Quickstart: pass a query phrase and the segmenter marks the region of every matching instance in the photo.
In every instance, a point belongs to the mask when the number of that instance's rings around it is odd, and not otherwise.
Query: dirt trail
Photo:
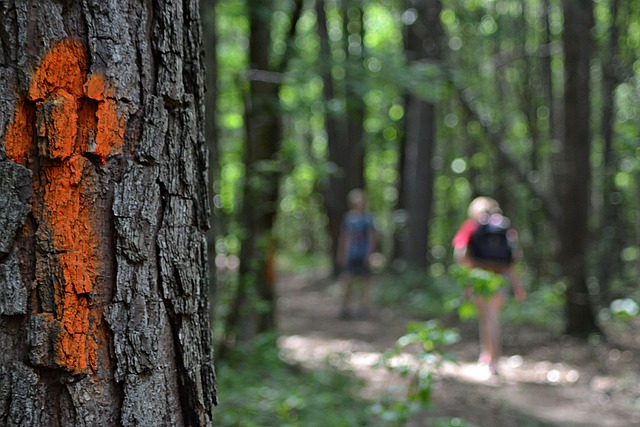
[[[505,354],[500,363],[500,378],[488,378],[475,364],[477,353],[477,333],[472,323],[459,325],[462,341],[449,348],[459,362],[442,365],[438,374],[439,379],[433,397],[435,406],[423,417],[459,417],[480,427],[566,426],[573,427],[623,427],[640,426],[639,348],[609,344],[589,346],[565,337],[558,337],[543,331],[504,328]],[[340,287],[313,274],[281,278],[279,285],[279,325],[282,332],[280,343],[285,357],[312,368],[329,365],[349,369],[365,381],[364,397],[375,398],[385,393],[397,393],[403,391],[401,379],[374,365],[381,352],[393,345],[411,319],[387,308],[379,309],[368,320],[339,320],[338,316]]]

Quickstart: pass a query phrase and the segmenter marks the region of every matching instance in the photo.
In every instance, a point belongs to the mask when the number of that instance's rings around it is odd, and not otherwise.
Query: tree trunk
[[[211,409],[216,400],[208,312],[208,280],[205,232],[208,227],[207,154],[204,145],[204,75],[201,60],[201,33],[197,1],[105,2],[7,1],[1,6],[0,85],[0,199],[0,342],[0,425],[64,426],[128,425],[197,426],[210,425]]]
[[[323,96],[326,106],[325,124],[328,146],[328,162],[332,167],[332,172],[324,189],[324,203],[328,219],[328,228],[331,241],[331,252],[333,264],[333,275],[337,276],[339,272],[339,267],[336,261],[336,257],[342,217],[347,210],[347,195],[349,191],[349,185],[345,174],[349,165],[349,144],[346,138],[347,132],[347,125],[342,112],[335,111],[332,107],[339,98],[331,73],[333,63],[332,56],[332,47],[329,40],[325,7],[326,1],[320,0],[316,2],[317,26],[320,42],[320,64],[323,83]]]
[[[257,315],[256,331],[261,332],[275,327],[275,296],[274,279],[270,265],[271,251],[275,249],[272,240],[272,228],[277,210],[280,168],[276,165],[281,139],[281,128],[279,106],[279,93],[280,83],[261,76],[272,71],[270,64],[272,7],[270,0],[256,0],[249,6],[250,28],[249,51],[250,71],[250,90],[245,115],[245,125],[247,141],[245,154],[246,176],[244,187],[242,213],[242,222],[247,236],[242,240],[240,274],[240,279],[243,286],[253,287],[261,300],[267,304],[268,309]]]
[[[293,51],[293,42],[298,21],[301,17],[303,4],[301,0],[296,0],[291,15],[291,23],[287,37],[287,47],[282,57],[273,59],[271,41],[271,19],[274,11],[272,2],[265,0],[255,0],[248,9],[250,21],[249,56],[249,93],[245,108],[246,147],[244,160],[246,168],[241,219],[244,229],[240,257],[239,285],[226,323],[231,334],[229,343],[233,342],[234,335],[242,332],[247,337],[274,329],[276,325],[275,255],[277,246],[272,230],[278,207],[280,179],[282,168],[278,158],[282,136],[281,112],[279,97],[282,73],[286,70]],[[247,306],[252,288],[260,301],[266,308],[259,311],[254,303]],[[241,332],[241,322],[246,325]]]
[[[428,264],[428,253],[429,224],[432,212],[433,185],[435,174],[431,164],[436,142],[436,108],[434,102],[425,101],[413,93],[408,93],[406,109],[406,147],[402,195],[405,199],[404,204],[408,212],[406,236],[402,249],[402,256],[410,266],[417,268],[426,268]],[[409,7],[415,7],[418,12],[417,20],[408,29],[406,37],[406,48],[409,59],[418,61],[423,60],[437,61],[441,59],[441,49],[442,31],[439,19],[441,8],[440,2],[436,0],[410,0]]]
[[[219,179],[219,149],[217,143],[218,139],[216,126],[217,120],[217,67],[216,48],[217,42],[215,20],[215,8],[218,0],[208,0],[200,5],[203,25],[203,46],[205,54],[204,63],[206,70],[206,84],[207,92],[205,96],[205,107],[206,111],[205,132],[206,145],[209,155],[209,168],[208,181],[210,188],[209,193],[212,194],[214,185]],[[209,263],[208,265],[210,281],[209,288],[209,297],[211,301],[215,300],[217,287],[216,282],[215,249],[216,237],[225,234],[220,225],[222,221],[218,220],[207,230],[207,236]],[[213,306],[210,311],[210,322],[214,320]]]
[[[602,238],[598,266],[598,276],[601,292],[606,299],[613,298],[609,283],[616,272],[622,271],[622,264],[620,258],[612,255],[621,251],[624,244],[624,227],[621,227],[621,200],[617,200],[619,195],[616,191],[615,178],[618,160],[614,147],[615,97],[615,90],[620,82],[617,71],[620,32],[617,24],[619,20],[619,5],[618,0],[613,0],[610,5],[610,12],[613,19],[609,34],[608,44],[604,46],[602,61],[603,74],[602,81],[602,113],[603,163],[602,204],[600,234]]]
[[[364,128],[365,112],[365,105],[364,101],[366,81],[364,65],[364,12],[359,1],[352,0],[343,2],[343,20],[344,24],[343,33],[344,48],[347,55],[345,82],[346,133],[344,140],[347,149],[343,149],[346,156],[346,166],[343,171],[347,185],[347,191],[358,188],[364,189],[365,185],[364,161],[365,153],[365,132]]]
[[[562,143],[562,149],[558,156],[556,184],[561,212],[557,222],[559,245],[558,262],[563,276],[567,282],[566,301],[567,333],[575,336],[584,337],[599,331],[587,286],[588,223],[590,207],[590,150],[591,144],[590,125],[590,91],[589,78],[591,43],[590,31],[593,25],[592,4],[591,0],[563,0],[565,23],[563,38],[565,61],[565,134]]]
[[[542,17],[544,24],[544,36],[545,51],[541,58],[543,94],[549,109],[549,130],[548,135],[555,142],[561,140],[561,126],[556,125],[560,122],[560,112],[554,94],[554,83],[552,64],[553,51],[552,46],[553,45],[551,23],[552,21],[550,0],[543,0],[542,9]]]

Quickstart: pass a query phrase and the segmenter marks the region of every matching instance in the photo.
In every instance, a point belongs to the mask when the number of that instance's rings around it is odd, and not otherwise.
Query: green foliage
[[[292,254],[296,253],[304,255],[321,254],[326,252],[330,242],[326,232],[327,219],[322,206],[322,199],[315,191],[318,178],[318,172],[309,164],[302,164],[296,168],[292,174],[284,179],[281,189],[281,200],[279,204],[279,213],[274,228],[279,241],[279,247],[286,253]]]
[[[640,312],[640,307],[636,301],[630,298],[624,298],[612,301],[608,308],[604,310],[601,316],[605,316],[609,319],[620,322],[624,322],[628,323],[632,320],[637,319]]]
[[[616,334],[625,335],[634,334],[638,334],[638,321],[640,314],[640,306],[637,301],[637,294],[632,298],[622,298],[614,300],[607,306],[603,307],[599,313],[599,318],[602,324],[606,324],[609,330]]]
[[[459,286],[463,289],[470,287],[474,295],[478,296],[489,297],[493,295],[503,287],[507,285],[507,279],[502,275],[480,268],[471,268],[459,265],[454,265],[449,270],[450,275],[455,279]]]
[[[384,353],[381,362],[388,370],[395,372],[408,379],[408,385],[403,398],[394,398],[387,400],[383,400],[373,407],[373,412],[382,419],[386,426],[404,426],[410,418],[431,406],[431,395],[435,382],[434,375],[441,363],[446,360],[454,360],[452,356],[445,353],[443,348],[458,341],[459,335],[456,330],[444,328],[440,322],[435,320],[424,322],[412,322],[407,326],[406,334],[398,339],[395,346]],[[405,351],[410,348],[418,351],[414,356],[409,356]]]
[[[449,275],[455,280],[458,285],[462,295],[472,295],[481,296],[486,298],[492,296],[502,288],[507,285],[507,281],[503,276],[484,269],[467,267],[456,264],[449,268]],[[458,316],[464,320],[472,318],[477,316],[477,311],[475,306],[469,298],[458,299]]]
[[[291,273],[296,274],[317,271],[329,271],[331,266],[330,258],[323,252],[311,252],[289,251],[282,251],[278,254],[277,261],[277,266],[278,270],[284,273]]]
[[[621,319],[628,320],[632,319],[637,317],[640,312],[640,309],[637,302],[629,298],[619,299],[613,301],[610,306],[611,312],[613,316]]]
[[[350,427],[369,425],[367,411],[368,403],[355,397],[359,384],[346,372],[337,372],[329,369],[309,371],[285,363],[280,357],[275,337],[271,336],[259,336],[254,342],[243,345],[235,350],[228,360],[217,362],[217,374],[220,403],[214,412],[214,424],[221,427],[242,426],[255,427],[277,426],[300,427],[315,426],[319,427],[328,426]]]
[[[410,269],[401,273],[384,275],[377,280],[376,299],[379,304],[397,307],[401,307],[406,314],[423,318],[440,317],[447,314],[457,305],[462,294],[456,283],[444,276],[437,277],[417,270]]]
[[[565,300],[565,286],[561,283],[550,285],[539,286],[536,290],[528,292],[527,297],[525,301],[516,303],[509,298],[502,312],[502,318],[504,323],[511,324],[526,324],[544,328],[550,330],[560,332],[563,327],[564,310]]]

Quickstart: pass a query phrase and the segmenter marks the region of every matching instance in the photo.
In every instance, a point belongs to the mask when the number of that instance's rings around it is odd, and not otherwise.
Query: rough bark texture
[[[0,161],[0,204],[3,208],[0,212],[0,316],[12,316],[26,313],[27,307],[27,289],[20,276],[18,256],[16,251],[12,244],[19,229],[23,226],[30,209],[28,202],[32,194],[31,177],[31,172],[22,166],[13,163]]]
[[[201,35],[197,0],[161,0],[138,2],[125,0],[72,2],[6,0],[0,6],[0,230],[0,425],[17,426],[197,426],[210,425],[211,410],[216,398],[208,312],[208,280],[205,232],[208,227],[207,154],[204,145],[204,74],[201,62]]]
[[[218,161],[219,157],[218,140],[216,124],[217,96],[217,42],[215,16],[217,0],[209,0],[200,4],[203,32],[203,46],[205,54],[206,78],[206,85],[207,91],[205,99],[205,104],[207,113],[205,123],[205,135],[209,156],[209,169],[208,182],[212,192],[219,175],[219,166]],[[209,273],[211,280],[209,288],[209,300],[216,300],[216,290],[215,279],[216,275],[215,256],[215,237],[224,234],[224,229],[221,225],[220,215],[217,215],[218,220],[212,223],[207,235],[209,259]],[[210,310],[210,320],[214,320],[214,310]]]

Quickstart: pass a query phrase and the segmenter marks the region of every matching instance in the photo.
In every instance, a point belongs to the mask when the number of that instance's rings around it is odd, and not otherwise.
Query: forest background
[[[480,0],[324,0],[219,0],[203,5],[203,23],[208,71],[208,122],[215,221],[210,237],[211,268],[217,281],[213,297],[217,359],[224,360],[237,342],[276,328],[278,294],[275,271],[312,265],[336,272],[333,255],[341,217],[347,209],[346,196],[350,188],[365,187],[381,234],[377,270],[405,276],[419,271],[418,289],[441,286],[453,261],[450,240],[475,195],[489,195],[497,199],[518,230],[524,259],[517,267],[530,291],[530,303],[555,309],[567,334],[586,339],[602,331],[601,323],[617,315],[638,315],[638,272],[640,268],[640,217],[637,200],[640,195],[639,93],[640,5],[630,1]]]
[[[271,274],[264,274],[274,250],[288,256],[323,254],[329,262],[341,216],[347,210],[346,195],[351,188],[365,187],[382,235],[380,267],[400,271],[407,268],[426,270],[434,280],[445,276],[451,261],[450,238],[465,215],[469,201],[479,194],[495,196],[518,229],[525,262],[519,267],[532,290],[552,286],[566,295],[568,332],[581,336],[596,331],[596,313],[615,299],[635,296],[639,263],[640,216],[637,207],[640,149],[638,145],[638,48],[640,44],[639,6],[620,1],[578,2],[561,2],[485,1],[404,2],[388,1],[269,2],[225,0],[203,18],[209,44],[214,38],[217,63],[210,63],[210,78],[217,83],[207,124],[215,142],[212,150],[215,221],[215,258],[219,272],[239,261],[241,277],[235,282],[219,274],[224,285],[216,299],[220,317],[245,304],[269,317],[275,308]],[[236,325],[225,323],[221,330],[232,331]],[[271,321],[263,319],[260,328],[268,327]]]

